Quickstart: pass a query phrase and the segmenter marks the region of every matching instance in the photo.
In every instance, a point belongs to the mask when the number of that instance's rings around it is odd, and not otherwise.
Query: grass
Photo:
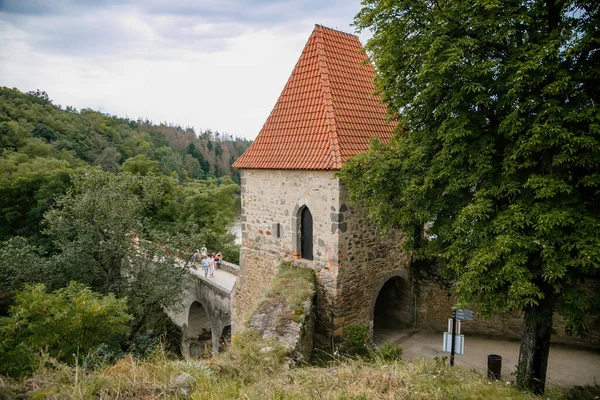
[[[291,262],[284,262],[280,264],[278,271],[271,284],[257,308],[255,314],[257,314],[269,312],[272,307],[280,303],[285,303],[285,309],[289,312],[280,319],[279,323],[284,324],[291,320],[298,322],[303,318],[305,311],[304,307],[314,294],[316,289],[316,278],[313,270],[306,268],[295,267]]]
[[[127,356],[113,365],[89,371],[48,361],[35,376],[21,381],[0,380],[0,397],[15,398],[25,391],[33,399],[59,398],[64,399],[175,399],[180,398],[203,399],[428,399],[509,399],[520,400],[541,398],[518,391],[511,383],[492,381],[472,371],[445,365],[443,361],[402,361],[386,362],[381,357],[369,362],[353,358],[337,358],[322,367],[310,366],[290,369],[285,362],[285,353],[251,333],[244,333],[236,339],[244,341],[230,347],[229,351],[212,360],[202,361],[168,359],[164,351],[159,350],[144,362]],[[549,387],[543,399],[566,399],[566,392]],[[189,384],[184,388],[179,387],[173,382],[183,375]],[[270,352],[259,352],[265,347],[274,347]]]
[[[71,367],[44,356],[39,356],[39,366],[34,376],[19,380],[0,377],[0,399],[142,399],[178,399],[185,398],[201,400],[216,399],[372,399],[376,400],[399,399],[413,400],[488,399],[539,400],[540,398],[518,390],[512,383],[493,381],[470,370],[447,366],[445,360],[423,361],[400,361],[401,349],[392,347],[385,351],[374,352],[368,360],[324,353],[322,358],[317,354],[318,365],[304,365],[296,368],[288,357],[288,351],[274,339],[264,339],[253,329],[245,329],[235,334],[227,351],[210,360],[178,360],[171,357],[160,347],[150,356],[142,360],[127,355],[113,364],[95,367],[79,366]],[[309,270],[302,270],[287,264],[282,266],[267,294],[261,303],[262,312],[268,312],[270,303],[283,301],[292,313],[285,314],[291,319],[304,314],[304,305],[314,293],[314,274]],[[576,388],[566,391],[549,387],[542,399],[555,400],[594,399],[597,388]]]

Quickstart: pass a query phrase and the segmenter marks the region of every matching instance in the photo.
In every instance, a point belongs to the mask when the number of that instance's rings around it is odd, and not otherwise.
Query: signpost
[[[460,320],[471,321],[473,320],[473,312],[470,310],[457,309],[453,307],[453,313],[451,321],[449,321],[449,332],[444,333],[444,340],[443,351],[448,351],[448,336],[451,336],[450,343],[450,365],[454,367],[454,361],[457,348],[457,341],[458,343],[458,354],[464,354],[464,335],[460,335]],[[458,333],[457,330],[457,324],[458,326]]]
[[[469,310],[457,309],[459,310],[455,310],[456,318],[459,319],[468,321],[472,321],[473,319],[473,311]]]

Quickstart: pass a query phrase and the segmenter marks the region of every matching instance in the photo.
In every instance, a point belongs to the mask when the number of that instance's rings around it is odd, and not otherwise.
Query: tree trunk
[[[538,395],[543,395],[545,388],[545,384],[552,329],[552,323],[553,305],[551,300],[546,297],[540,301],[538,305],[527,307],[525,310],[522,332],[519,360],[517,371],[517,385],[522,388],[533,392]]]

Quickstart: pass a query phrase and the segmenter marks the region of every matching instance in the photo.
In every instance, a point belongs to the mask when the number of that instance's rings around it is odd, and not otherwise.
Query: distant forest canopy
[[[103,182],[111,182],[124,173],[133,174],[132,185],[141,185],[144,178],[153,179],[153,184],[162,194],[153,206],[145,210],[149,230],[172,234],[201,235],[194,247],[204,245],[212,249],[223,249],[230,261],[236,262],[239,255],[232,236],[228,230],[240,208],[239,189],[239,172],[232,170],[231,165],[250,145],[251,141],[209,130],[202,131],[198,134],[191,128],[162,124],[156,125],[148,121],[122,118],[87,109],[78,110],[53,104],[48,95],[42,91],[24,93],[16,89],[0,87],[0,241],[19,236],[40,247],[49,255],[56,250],[52,237],[45,233],[44,215],[56,205],[56,201],[73,189],[73,180],[75,176],[102,177]],[[103,176],[84,171],[89,169],[101,170]]]
[[[0,87],[0,155],[8,150],[24,152],[29,155],[53,155],[60,159],[76,158],[88,164],[101,167],[105,171],[115,172],[122,168],[132,170],[155,167],[162,174],[176,176],[180,182],[190,179],[199,180],[216,177],[230,176],[234,182],[239,183],[239,172],[232,170],[231,165],[248,147],[251,141],[207,129],[197,133],[193,129],[170,124],[155,124],[147,120],[133,120],[113,116],[89,109],[78,111],[72,107],[53,104],[47,93],[42,91],[23,93],[16,89]]]

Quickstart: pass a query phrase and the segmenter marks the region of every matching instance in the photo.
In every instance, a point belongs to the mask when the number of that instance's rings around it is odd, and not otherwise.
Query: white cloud
[[[353,30],[349,25],[360,6],[359,1],[321,2],[289,2],[242,1],[194,2],[179,0],[174,2],[132,1],[124,5],[108,2],[80,3],[63,8],[51,9],[28,8],[17,2],[0,11],[0,85],[18,88],[23,91],[39,89],[47,91],[55,103],[83,108],[87,107],[109,113],[132,118],[144,117],[157,122],[169,122],[197,128],[209,128],[253,139],[262,126],[292,70],[316,22],[347,31]]]

